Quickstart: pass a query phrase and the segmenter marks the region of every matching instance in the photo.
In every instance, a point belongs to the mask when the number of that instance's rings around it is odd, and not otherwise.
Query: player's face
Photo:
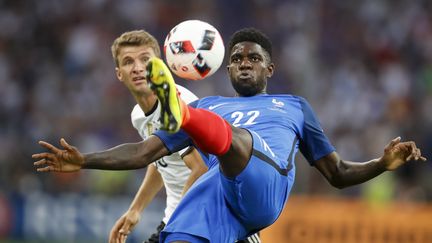
[[[134,94],[147,95],[153,95],[152,90],[148,87],[146,79],[146,65],[151,57],[156,56],[152,48],[144,45],[140,46],[128,46],[122,47],[119,51],[118,59],[119,65],[116,69],[116,73],[119,80],[124,83],[127,88]]]
[[[252,96],[257,94],[266,92],[267,79],[273,75],[274,64],[270,62],[268,55],[266,55],[266,51],[259,45],[253,42],[240,42],[235,45],[232,50],[230,56],[228,67],[227,66],[233,88],[235,89],[239,96]]]

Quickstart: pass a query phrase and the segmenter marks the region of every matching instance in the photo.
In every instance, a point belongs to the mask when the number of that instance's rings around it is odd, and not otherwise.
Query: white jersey
[[[181,156],[188,148],[186,148],[178,152],[162,158],[154,163],[153,163],[148,166],[156,166],[163,180],[167,195],[165,213],[163,221],[166,224],[180,201],[183,188],[191,172],[182,159]],[[138,104],[134,108],[131,114],[131,120],[133,125],[143,139],[145,139],[151,135],[154,131],[159,129],[161,127],[159,120],[161,109],[159,102],[158,101],[157,107],[152,114],[146,116]],[[177,84],[177,88],[180,93],[181,99],[187,103],[189,103],[198,99],[192,92]]]

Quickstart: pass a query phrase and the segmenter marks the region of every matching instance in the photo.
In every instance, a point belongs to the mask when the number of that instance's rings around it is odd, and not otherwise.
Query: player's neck
[[[260,95],[267,94],[266,90],[263,90],[263,91],[250,95],[243,95],[238,93],[237,92],[235,96],[238,97],[250,97]]]
[[[154,107],[157,102],[157,97],[154,95],[134,95],[135,100],[143,111],[145,113],[149,113]]]

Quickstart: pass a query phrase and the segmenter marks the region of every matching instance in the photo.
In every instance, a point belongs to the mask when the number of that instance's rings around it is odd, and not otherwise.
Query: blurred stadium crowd
[[[183,1],[165,0],[161,1],[67,0],[16,0],[0,2],[0,149],[0,195],[25,194],[38,191],[56,195],[63,192],[132,196],[142,179],[144,171],[114,172],[87,171],[76,174],[37,174],[32,165],[31,153],[42,151],[36,141],[46,140],[57,144],[61,136],[84,152],[104,149],[120,143],[137,141],[139,137],[131,126],[129,115],[134,103],[128,92],[116,78],[110,51],[110,46],[115,37],[125,31],[143,28],[157,36],[162,46],[165,35],[175,24],[187,19],[200,19],[209,22],[219,29],[226,43],[233,32],[239,28],[253,26],[263,30],[273,39],[276,73],[269,83],[269,93],[290,93],[306,97],[319,115],[323,127],[343,158],[356,161],[379,156],[387,142],[399,135],[405,140],[415,140],[425,156],[432,160],[432,2],[427,0],[379,0],[351,1],[323,0],[251,0],[247,1],[227,0]],[[418,163],[406,166],[395,173],[389,173],[369,183],[341,191],[332,188],[299,156],[295,193],[308,194],[330,194],[338,196],[363,197],[374,199],[427,202],[432,202],[431,163]],[[213,95],[234,95],[226,76],[225,67],[208,80],[197,82],[178,81],[200,96]]]

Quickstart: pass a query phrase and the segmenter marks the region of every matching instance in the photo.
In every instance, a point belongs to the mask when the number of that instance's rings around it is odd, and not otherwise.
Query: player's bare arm
[[[410,161],[426,161],[426,158],[422,156],[419,147],[418,149],[413,141],[401,142],[401,138],[399,137],[392,140],[384,149],[384,153],[382,157],[365,162],[355,162],[342,160],[336,152],[334,152],[316,161],[315,166],[326,178],[330,183],[332,185],[338,188],[341,188],[362,183],[371,179],[386,171],[394,170],[406,163]]]
[[[60,140],[60,143],[63,148],[58,148],[51,144],[41,140],[39,144],[48,150],[48,152],[33,154],[32,158],[38,160],[33,164],[38,167],[37,171],[44,172],[54,171],[57,172],[73,172],[82,169],[120,170],[131,170],[145,167],[152,162],[168,154],[169,152],[160,139],[154,135],[141,142],[135,143],[128,143],[122,144],[107,150],[98,152],[83,154],[75,147],[70,145],[63,139]]]
[[[136,225],[140,220],[141,213],[150,203],[163,186],[163,180],[160,174],[157,170],[155,166],[148,166],[143,182],[133,200],[128,210],[117,220],[115,224],[112,228],[110,232],[109,241],[111,243],[120,242],[124,242],[128,234],[130,234]]]

